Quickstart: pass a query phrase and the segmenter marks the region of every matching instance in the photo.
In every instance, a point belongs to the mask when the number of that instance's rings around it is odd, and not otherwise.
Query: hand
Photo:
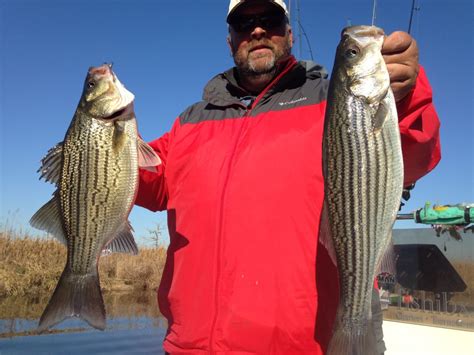
[[[407,32],[398,31],[391,34],[385,38],[382,48],[382,54],[386,63],[390,78],[391,86],[395,99],[398,102],[407,96],[413,88],[415,84],[419,69],[418,56],[418,49],[416,41]]]

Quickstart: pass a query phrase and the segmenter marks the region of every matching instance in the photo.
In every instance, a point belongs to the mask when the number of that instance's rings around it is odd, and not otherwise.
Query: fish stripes
[[[329,88],[323,144],[323,158],[325,181],[325,203],[331,239],[335,250],[339,274],[340,292],[340,302],[333,337],[329,346],[328,354],[349,354],[373,355],[375,340],[370,330],[372,290],[376,271],[391,235],[391,229],[395,220],[403,186],[403,163],[395,102],[389,86],[389,77],[380,52],[384,33],[375,27],[357,26],[344,30],[339,46]]]
[[[64,153],[69,156],[63,170],[64,188],[60,189],[61,203],[63,210],[68,212],[67,224],[68,234],[73,236],[68,261],[68,265],[74,273],[87,273],[95,265],[100,251],[115,235],[129,211],[125,206],[129,206],[132,200],[127,196],[134,196],[134,192],[137,186],[138,169],[133,169],[138,163],[136,158],[137,152],[136,143],[133,139],[129,139],[120,151],[116,152],[112,147],[115,125],[107,122],[92,120],[88,122],[92,129],[84,129],[82,121],[77,120],[70,128],[69,137],[64,143]],[[125,123],[126,134],[133,138],[136,131],[134,122]],[[98,240],[97,236],[106,236],[102,240]]]

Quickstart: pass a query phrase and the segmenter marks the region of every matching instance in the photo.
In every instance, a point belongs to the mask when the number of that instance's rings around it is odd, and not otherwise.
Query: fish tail
[[[62,275],[50,300],[39,321],[38,330],[41,332],[57,324],[70,317],[79,317],[84,320],[93,327],[104,331],[106,325],[105,316],[105,309],[103,300],[97,271],[91,274],[81,275],[72,274],[67,267]]]
[[[337,317],[333,335],[329,344],[326,355],[381,355],[377,353],[377,343],[371,319],[359,320],[356,322],[351,322],[350,320],[342,321],[340,317]]]

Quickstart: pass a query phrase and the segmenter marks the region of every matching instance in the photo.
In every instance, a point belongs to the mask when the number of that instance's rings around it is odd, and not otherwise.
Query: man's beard
[[[275,65],[276,61],[276,57],[272,50],[272,56],[266,60],[265,64],[259,66],[256,62],[260,60],[260,58],[248,58],[247,62],[240,68],[245,70],[247,74],[251,75],[256,76],[274,73],[276,67]]]
[[[234,57],[234,61],[238,70],[241,75],[254,78],[267,76],[272,79],[275,74],[277,69],[277,65],[281,59],[288,57],[291,53],[291,45],[289,39],[287,45],[280,49],[275,51],[274,46],[269,47],[272,52],[271,58],[270,56],[263,65],[257,62],[263,60],[260,58],[251,58],[251,53],[247,53],[246,58],[243,58],[237,54]]]

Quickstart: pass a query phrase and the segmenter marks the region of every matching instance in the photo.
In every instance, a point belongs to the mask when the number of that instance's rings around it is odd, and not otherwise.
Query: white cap
[[[227,16],[227,20],[228,20],[230,15],[235,12],[236,9],[246,2],[251,0],[230,0],[228,12]],[[272,3],[277,6],[281,8],[284,12],[287,18],[289,19],[289,15],[285,2],[282,0],[266,0],[266,2]],[[265,2],[262,0],[260,0],[260,2]]]

